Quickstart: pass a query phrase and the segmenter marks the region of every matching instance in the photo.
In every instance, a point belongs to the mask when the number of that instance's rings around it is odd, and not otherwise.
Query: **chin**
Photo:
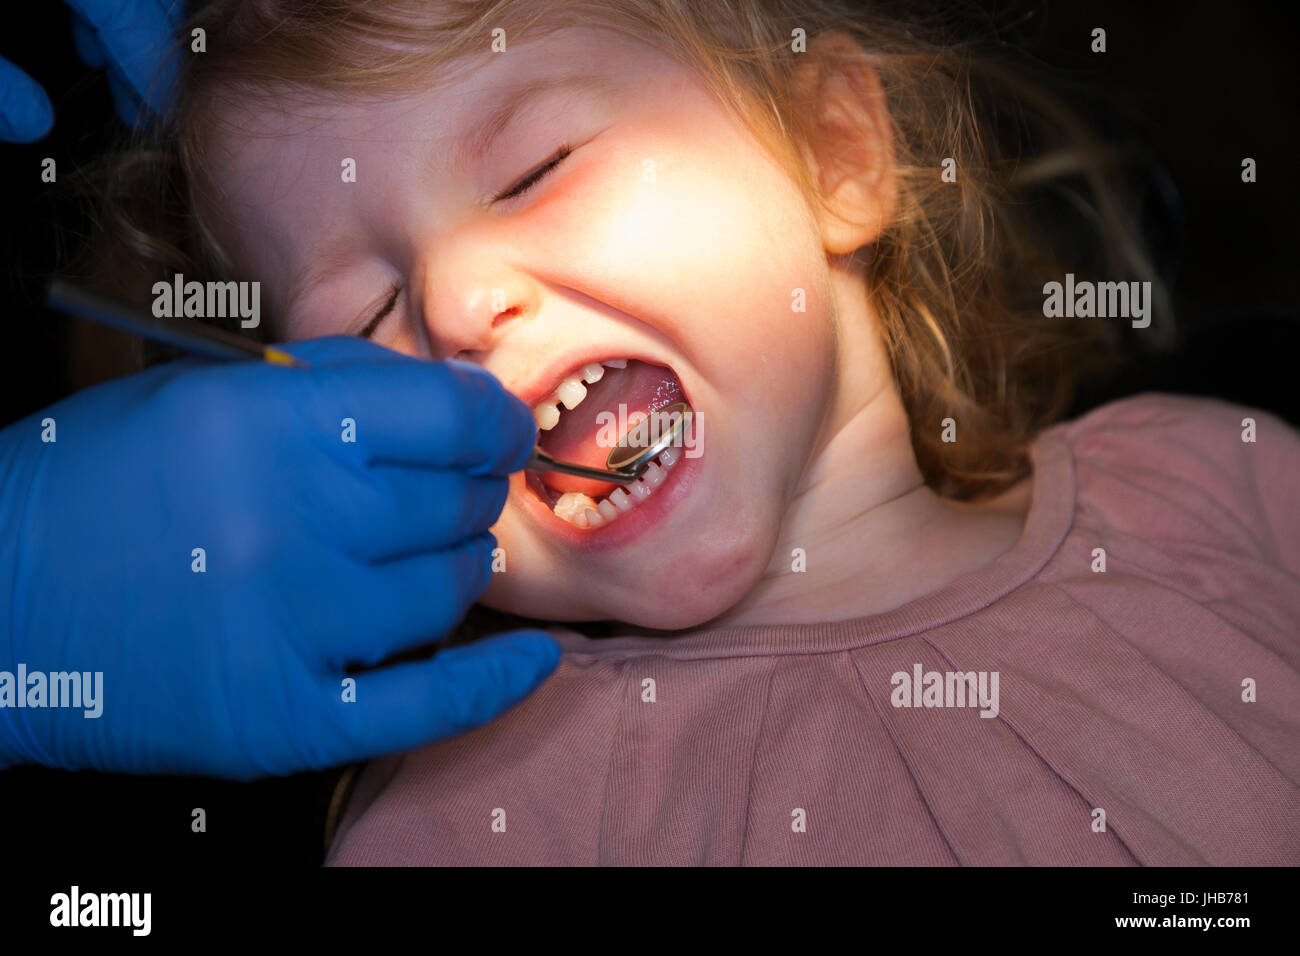
[[[660,540],[648,555],[644,552],[580,556],[563,569],[557,567],[543,579],[523,580],[495,576],[482,604],[521,616],[559,623],[611,621],[668,632],[700,626],[728,611],[752,590],[767,568],[776,540],[778,522],[741,510],[692,534],[678,545]]]

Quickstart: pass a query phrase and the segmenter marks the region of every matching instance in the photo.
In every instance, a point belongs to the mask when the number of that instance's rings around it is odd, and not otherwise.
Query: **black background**
[[[1073,412],[1135,392],[1155,390],[1214,396],[1269,410],[1300,425],[1300,391],[1297,387],[1298,301],[1295,100],[1300,80],[1286,5],[1265,2],[1149,4],[1107,3],[988,3],[969,5],[1005,40],[1062,73],[1080,93],[1073,103],[1112,139],[1140,144],[1157,162],[1179,197],[1168,213],[1160,259],[1171,269],[1182,342],[1170,355],[1138,354],[1117,378],[1087,384]],[[228,866],[319,863],[324,810],[334,772],[244,784],[194,779],[146,779],[23,768],[0,774],[0,827],[10,859],[56,854],[71,860]],[[61,183],[120,132],[104,80],[78,63],[71,45],[67,10],[59,3],[24,4],[24,25],[5,15],[0,52],[39,79],[50,93],[58,115],[53,133],[30,146],[0,145],[0,213],[4,224],[0,292],[0,425],[9,423],[62,397],[73,387],[66,365],[70,321],[38,308],[43,281],[74,247],[85,227],[62,188],[40,183],[41,159],[57,157]],[[1107,29],[1108,53],[1090,54],[1090,31],[1098,25]],[[208,833],[192,834],[189,815],[196,806],[207,810]],[[1248,155],[1258,162],[1258,183],[1241,183],[1241,160]]]

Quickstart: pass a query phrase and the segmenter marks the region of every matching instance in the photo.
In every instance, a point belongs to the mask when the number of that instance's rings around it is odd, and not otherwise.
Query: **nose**
[[[416,313],[422,316],[432,359],[453,357],[473,359],[476,354],[489,352],[513,324],[524,321],[536,311],[537,285],[525,275],[488,251],[463,248],[454,252],[445,249],[424,259],[422,274],[414,284],[421,294]]]

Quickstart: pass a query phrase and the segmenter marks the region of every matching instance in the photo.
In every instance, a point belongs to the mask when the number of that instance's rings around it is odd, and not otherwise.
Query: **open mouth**
[[[565,376],[551,396],[534,406],[534,415],[539,427],[539,447],[558,460],[604,469],[612,448],[635,424],[665,407],[686,400],[680,381],[670,368],[633,359],[612,359],[587,363]],[[556,472],[527,472],[527,485],[557,516],[581,529],[595,530],[638,508],[660,489],[683,455],[683,447],[670,446],[653,459],[634,483],[622,484],[573,476]]]

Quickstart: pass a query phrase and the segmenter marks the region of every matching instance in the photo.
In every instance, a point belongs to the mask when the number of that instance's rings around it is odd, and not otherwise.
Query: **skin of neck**
[[[1023,482],[1013,490],[981,504],[961,503],[942,498],[925,484],[910,440],[910,425],[867,297],[865,281],[847,256],[829,256],[831,282],[836,308],[837,386],[813,452],[784,514],[777,543],[763,576],[741,601],[710,623],[714,626],[805,623],[842,620],[889,611],[943,587],[965,573],[985,567],[1016,544],[1022,530],[1028,498]],[[795,549],[803,549],[806,569],[795,571]]]

